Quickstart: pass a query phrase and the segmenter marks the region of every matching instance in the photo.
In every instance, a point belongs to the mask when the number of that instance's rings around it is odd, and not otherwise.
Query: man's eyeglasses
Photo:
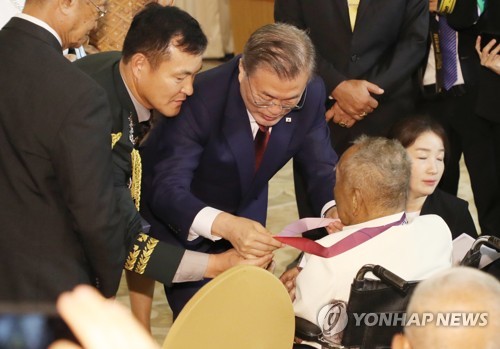
[[[300,110],[304,105],[307,94],[307,86],[301,95],[298,103],[294,105],[289,105],[277,104],[271,101],[267,101],[257,102],[251,86],[250,79],[247,74],[247,80],[250,91],[252,97],[253,103],[257,108],[265,108],[267,109],[272,107],[276,107],[280,109],[280,114],[284,114],[291,111]]]
[[[96,9],[98,13],[98,17],[101,18],[105,16],[107,12],[107,10],[95,4],[92,0],[88,0]]]

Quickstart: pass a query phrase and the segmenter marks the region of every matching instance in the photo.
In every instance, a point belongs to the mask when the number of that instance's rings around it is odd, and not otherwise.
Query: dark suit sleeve
[[[448,22],[450,26],[456,30],[461,30],[466,29],[472,26],[476,23],[479,18],[477,3],[477,0],[457,0],[455,4],[455,8],[451,14],[447,15]]]
[[[429,11],[428,0],[407,0],[406,11],[401,15],[405,17],[399,32],[399,38],[391,53],[384,59],[383,67],[379,67],[368,74],[367,80],[376,84],[387,91],[396,91],[402,83],[409,79],[421,63],[425,56],[429,26]],[[374,32],[380,34],[381,32]]]
[[[54,170],[61,184],[63,195],[72,218],[75,230],[79,233],[82,244],[91,269],[98,281],[98,285],[103,295],[109,297],[115,295],[118,287],[125,257],[124,234],[124,229],[120,222],[120,215],[117,208],[112,179],[111,140],[110,136],[111,122],[109,107],[105,100],[105,94],[103,90],[90,88],[81,96],[75,102],[57,135],[56,144],[57,153],[53,154]]]
[[[337,162],[337,157],[331,145],[329,130],[324,117],[325,111],[325,107],[320,96],[324,96],[324,85],[317,80],[316,86],[321,86],[315,88],[311,91],[318,100],[318,107],[315,116],[313,125],[307,132],[299,152],[294,157],[294,163],[299,167],[305,178],[308,196],[313,207],[315,214],[319,216],[322,208],[325,204],[333,199],[333,189],[335,182],[335,165]]]
[[[191,193],[191,185],[194,174],[204,151],[204,139],[202,135],[210,131],[210,125],[202,122],[211,119],[202,107],[193,110],[190,103],[183,106],[180,114],[175,118],[162,120],[159,126],[154,128],[145,148],[145,152],[155,152],[156,161],[154,167],[151,191],[148,195],[151,199],[149,205],[154,215],[173,231],[178,234],[178,239],[186,240],[189,230],[196,215],[208,205]]]
[[[477,238],[477,231],[468,207],[468,202],[457,197],[442,191],[438,187],[433,193],[427,197],[421,210],[421,215],[430,214],[435,214],[440,216],[447,224],[452,234],[453,240],[463,233],[466,233],[474,238]]]

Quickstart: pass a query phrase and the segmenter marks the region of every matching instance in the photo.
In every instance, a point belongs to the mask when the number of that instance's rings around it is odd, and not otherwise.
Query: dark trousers
[[[197,291],[212,279],[207,279],[200,281],[196,282],[192,282],[178,283],[174,284],[170,287],[165,286],[164,288],[169,305],[173,313],[173,320],[175,320],[179,315],[181,311],[190,299],[194,296]]]
[[[433,100],[422,100],[418,107],[419,112],[427,114],[441,123],[445,129],[449,138],[450,148],[446,157],[445,170],[439,188],[453,195],[457,194],[460,172],[459,162],[462,154],[469,174],[480,226],[482,234],[496,235],[500,224],[500,182],[497,170],[494,140],[494,129],[491,123],[475,115],[474,110],[476,99],[475,89],[470,88],[464,90],[464,94],[452,92],[445,93]]]

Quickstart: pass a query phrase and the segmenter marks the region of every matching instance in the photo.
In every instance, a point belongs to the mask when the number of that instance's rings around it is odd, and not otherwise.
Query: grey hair
[[[407,309],[408,314],[413,314],[425,312],[430,312],[435,315],[439,312],[451,312],[488,313],[487,326],[474,326],[457,328],[456,326],[435,326],[434,322],[424,326],[409,326],[405,327],[405,333],[410,343],[414,349],[429,348],[456,349],[469,348],[470,344],[466,339],[474,341],[474,349],[492,349],[497,348],[500,341],[500,282],[492,276],[476,269],[465,267],[453,267],[435,275],[419,284],[415,290]]]
[[[363,188],[364,194],[372,197],[371,202],[380,209],[385,210],[404,210],[406,203],[411,173],[411,161],[408,156],[406,151],[398,141],[380,137],[370,137],[363,135],[354,141],[357,151],[352,154],[342,165],[342,171],[348,175],[344,177],[348,185],[352,188]]]
[[[291,25],[283,23],[276,23],[263,26],[252,34],[243,49],[242,62],[246,72],[249,76],[258,68],[264,67],[273,71],[277,74],[280,79],[284,79],[291,80],[295,78],[302,72],[307,72],[309,78],[312,76],[315,69],[315,49],[313,43],[305,32]]]

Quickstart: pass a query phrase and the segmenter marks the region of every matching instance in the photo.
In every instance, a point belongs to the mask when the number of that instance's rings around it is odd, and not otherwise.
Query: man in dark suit
[[[325,101],[328,97],[329,108],[325,117],[330,120],[331,140],[337,154],[342,154],[359,135],[384,136],[396,120],[414,110],[414,105],[417,94],[417,84],[413,77],[425,54],[428,23],[428,0],[405,0],[401,1],[385,0],[275,0],[274,16],[276,21],[289,23],[308,31],[317,51],[317,72],[324,80],[326,88]],[[295,186],[300,217],[313,215],[302,189],[308,185],[301,176],[301,170],[294,165]]]
[[[187,13],[175,7],[164,7],[152,2],[135,16],[125,39],[123,52],[108,52],[93,54],[74,63],[99,83],[105,90],[112,109],[113,123],[112,133],[115,140],[113,148],[114,181],[120,209],[128,225],[128,231],[131,236],[138,236],[129,254],[125,267],[130,294],[132,311],[145,326],[149,328],[150,311],[155,279],[167,285],[176,282],[199,280],[204,277],[213,277],[242,260],[234,250],[230,252],[235,258],[229,259],[219,255],[210,256],[192,251],[185,251],[185,248],[156,240],[147,235],[147,225],[138,212],[141,201],[141,160],[138,150],[149,129],[151,113],[154,109],[166,117],[174,117],[178,114],[183,101],[193,93],[193,81],[202,64],[202,55],[208,42],[197,21]],[[155,244],[154,248],[147,248],[148,244]],[[140,263],[148,255],[148,262]]]
[[[93,284],[107,297],[113,296],[117,290],[125,257],[125,236],[113,191],[110,141],[111,121],[109,108],[104,92],[94,81],[74,67],[62,54],[63,49],[81,45],[104,12],[104,1],[97,0],[95,4],[85,0],[47,1],[28,0],[22,14],[11,19],[0,32],[0,75],[2,90],[0,102],[0,216],[2,231],[0,235],[0,275],[0,300],[53,301],[62,292],[82,283]]]
[[[324,86],[320,78],[313,78],[314,62],[314,47],[305,33],[290,25],[267,25],[253,33],[244,49],[243,55],[221,66],[200,74],[197,78],[194,87],[196,93],[185,102],[177,118],[163,118],[156,124],[144,146],[145,179],[144,186],[146,201],[142,207],[157,237],[196,251],[217,252],[226,250],[232,246],[245,258],[255,258],[268,255],[280,245],[265,227],[268,195],[268,180],[292,158],[303,166],[311,184],[309,193],[318,215],[323,205],[333,199],[334,167],[337,157],[330,145],[328,128],[324,119]],[[203,283],[189,283],[165,288],[174,317]]]
[[[428,58],[424,64],[422,97],[417,106],[419,112],[430,115],[434,119],[440,122],[446,131],[449,142],[444,173],[439,185],[441,189],[453,195],[457,195],[460,173],[460,161],[462,154],[469,174],[480,226],[483,234],[496,234],[500,221],[500,212],[497,179],[493,142],[491,127],[487,121],[477,117],[474,111],[477,97],[478,78],[480,70],[479,60],[474,47],[477,34],[472,28],[462,28],[456,31],[451,28],[462,18],[459,10],[448,13],[438,13],[442,3],[435,0],[430,0],[430,28]]]

